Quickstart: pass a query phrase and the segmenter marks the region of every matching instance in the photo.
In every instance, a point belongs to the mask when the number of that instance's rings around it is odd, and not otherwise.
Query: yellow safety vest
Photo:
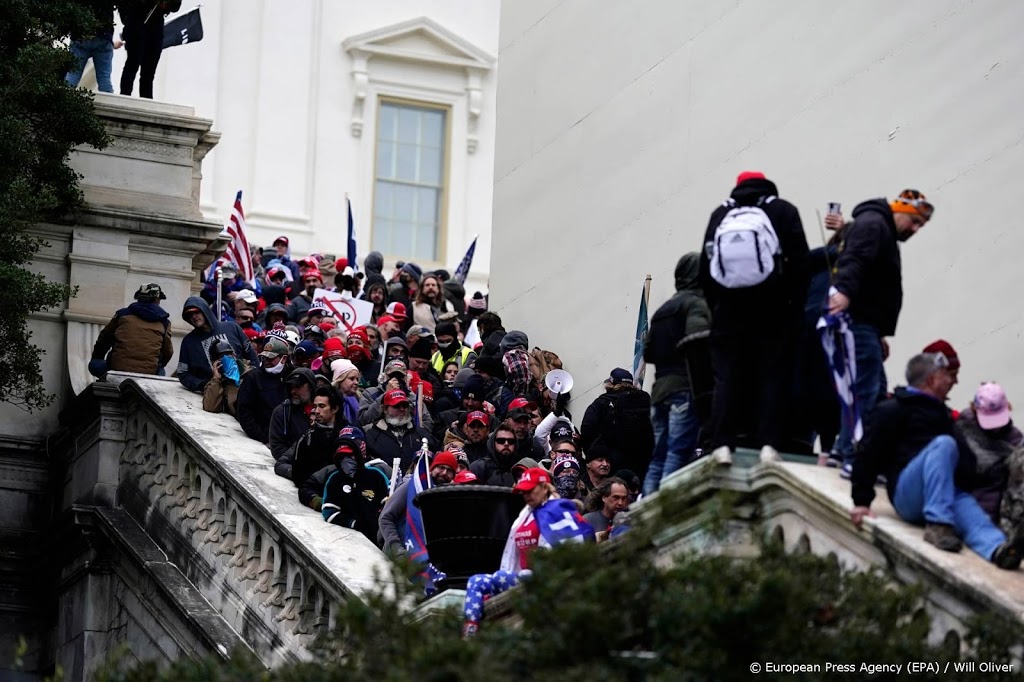
[[[454,361],[458,363],[460,370],[464,367],[469,356],[473,351],[466,346],[462,346],[460,355],[450,359],[444,359],[440,351],[435,351],[431,359],[431,363],[436,372],[440,375],[443,371],[445,365],[450,361]]]

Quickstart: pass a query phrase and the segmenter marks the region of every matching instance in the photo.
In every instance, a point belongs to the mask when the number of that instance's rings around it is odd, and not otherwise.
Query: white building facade
[[[203,40],[167,49],[161,57],[154,89],[155,99],[192,105],[222,133],[221,142],[205,161],[201,203],[205,216],[218,219],[228,216],[237,191],[242,190],[250,243],[268,247],[279,234],[289,236],[294,257],[316,252],[346,255],[347,199],[351,201],[360,261],[371,249],[384,253],[386,271],[397,260],[414,260],[426,271],[443,267],[453,271],[475,234],[480,236],[468,290],[486,288],[490,246],[499,0],[399,0],[376,4],[346,0],[223,0],[202,6]],[[116,90],[125,54],[117,51],[113,78]]]
[[[1018,113],[1024,105],[1024,72],[1020,36],[1024,23],[1024,4],[941,1],[826,3],[804,0],[783,3],[650,1],[641,3],[503,3],[501,18],[499,112],[495,182],[491,304],[509,327],[530,329],[532,344],[556,350],[576,379],[575,399],[588,405],[612,367],[631,365],[640,293],[646,273],[652,274],[651,313],[674,292],[673,269],[681,254],[699,250],[710,211],[729,194],[740,170],[762,170],[799,209],[810,245],[822,244],[815,210],[837,200],[848,217],[856,203],[911,187],[924,191],[937,207],[934,219],[902,248],[905,301],[887,367],[891,384],[902,383],[905,361],[937,337],[956,346],[963,364],[950,404],[962,409],[981,381],[1000,380],[1015,403],[1024,404],[1024,315],[1020,301],[1024,282],[1018,263],[1024,237],[1015,220],[1024,135]]]

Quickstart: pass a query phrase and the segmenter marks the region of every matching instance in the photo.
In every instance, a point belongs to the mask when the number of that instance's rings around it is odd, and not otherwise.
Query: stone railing
[[[293,483],[274,475],[270,453],[265,447],[248,439],[231,416],[202,412],[199,396],[188,393],[176,381],[110,376],[117,383],[125,418],[124,448],[119,463],[118,503],[133,515],[214,606],[269,666],[296,657],[317,637],[333,627],[339,605],[376,586],[375,571],[384,577],[388,575],[385,556],[360,533],[325,523],[319,514],[299,504]]]

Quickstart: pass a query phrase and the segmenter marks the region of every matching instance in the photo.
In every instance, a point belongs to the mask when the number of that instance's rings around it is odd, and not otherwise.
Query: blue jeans
[[[114,93],[111,80],[113,56],[113,47],[110,36],[102,36],[85,40],[73,41],[69,49],[78,61],[77,69],[69,72],[65,79],[70,86],[77,87],[82,76],[87,61],[91,58],[94,65],[98,87],[101,92]]]
[[[882,390],[884,372],[880,336],[876,327],[867,324],[854,322],[849,326],[853,334],[855,347],[856,381],[854,387],[855,400],[862,424],[866,424],[877,403]],[[855,452],[853,437],[853,426],[843,419],[833,451],[842,456],[844,464],[852,465]]]
[[[693,407],[691,393],[684,391],[670,395],[667,399],[652,406],[651,411],[651,418],[654,431],[655,447],[643,486],[643,492],[646,496],[658,490],[662,478],[691,462],[700,431],[700,423]]]
[[[968,547],[987,560],[1006,539],[1005,534],[995,526],[973,496],[955,488],[953,477],[960,456],[953,436],[943,435],[934,438],[900,473],[892,501],[893,507],[904,520],[917,524],[928,522],[952,525]]]

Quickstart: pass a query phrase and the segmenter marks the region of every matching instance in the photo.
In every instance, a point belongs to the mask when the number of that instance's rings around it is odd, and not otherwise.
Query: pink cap
[[[1010,420],[1010,407],[1005,392],[1001,386],[993,382],[988,382],[981,385],[976,393],[974,401],[974,408],[978,423],[981,428],[987,430],[1000,428],[1007,425]]]

